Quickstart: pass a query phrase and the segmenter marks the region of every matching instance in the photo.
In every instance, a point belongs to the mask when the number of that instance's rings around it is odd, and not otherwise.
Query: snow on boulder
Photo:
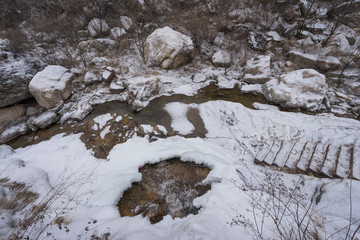
[[[144,53],[145,63],[149,66],[159,66],[164,69],[171,69],[180,67],[188,63],[191,59],[191,54],[194,49],[193,43],[190,37],[187,36],[168,27],[164,27],[156,30],[151,34],[147,38],[144,47]]]
[[[97,18],[95,18],[89,22],[88,25],[88,30],[89,34],[93,37],[100,35],[109,31],[109,27],[105,20]]]
[[[16,103],[21,101],[32,97],[28,89],[28,84],[31,79],[37,70],[33,66],[30,59],[25,58],[15,54],[11,52],[2,51],[1,43],[6,41],[0,39],[0,108],[9,106]]]
[[[309,54],[296,51],[290,51],[288,54],[288,59],[298,65],[299,67],[304,68],[315,68],[321,72],[326,72],[339,69],[341,65],[340,61],[337,58],[333,57],[320,57],[316,55]]]
[[[265,55],[261,55],[247,60],[245,74],[243,81],[253,84],[262,84],[266,82],[270,79],[271,70],[270,66],[271,60],[271,56]]]
[[[61,66],[55,65],[50,65],[43,70],[37,73],[30,82],[29,87],[30,92],[36,99],[39,104],[43,107],[50,109],[58,106],[61,102],[65,100],[71,95],[72,89],[71,83],[73,75],[67,68]]]
[[[95,83],[97,83],[101,82],[101,77],[98,75],[92,72],[86,72],[85,76],[84,77],[84,83],[87,85]]]
[[[67,120],[72,119],[80,121],[84,119],[92,110],[93,109],[90,103],[86,99],[81,101],[77,103],[68,103],[59,113],[63,115],[60,120],[61,125],[62,124],[66,122]]]
[[[267,82],[263,87],[263,91],[264,95],[268,101],[280,104],[285,107],[292,108],[296,108],[300,107],[311,111],[315,111],[319,109],[327,91],[328,87],[326,83],[325,76],[321,74],[315,70],[311,69],[301,69],[285,74],[281,75],[279,79],[273,79]]]
[[[231,63],[231,57],[229,53],[225,51],[222,50],[217,52],[212,56],[212,63],[217,67],[230,67]]]

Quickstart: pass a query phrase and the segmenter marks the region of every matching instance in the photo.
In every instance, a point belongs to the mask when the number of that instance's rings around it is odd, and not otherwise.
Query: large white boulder
[[[107,32],[110,29],[106,21],[102,19],[97,18],[93,18],[88,24],[88,30],[89,34],[93,37],[95,37],[102,34]]]
[[[315,111],[319,109],[327,91],[328,87],[326,83],[325,76],[315,70],[311,69],[301,69],[285,74],[281,75],[279,79],[273,79],[264,84],[263,89],[263,93],[267,100],[276,103],[280,104],[284,107],[293,108],[303,108],[311,111]]]
[[[43,107],[50,109],[55,107],[59,105],[63,101],[67,99],[71,95],[72,89],[71,82],[73,75],[67,68],[61,66],[55,65],[50,65],[43,70],[37,73],[30,82],[29,87],[30,92],[36,99],[39,104]]]
[[[171,69],[180,67],[188,63],[191,59],[191,54],[194,49],[193,43],[190,37],[187,36],[168,27],[164,27],[156,30],[151,34],[147,38],[144,47],[144,53],[145,63],[149,66],[159,66],[164,69]]]

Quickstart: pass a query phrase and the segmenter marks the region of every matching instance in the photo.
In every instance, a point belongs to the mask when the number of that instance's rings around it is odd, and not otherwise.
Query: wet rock
[[[121,216],[134,216],[140,214],[149,217],[151,223],[156,223],[162,220],[165,215],[170,215],[174,218],[181,218],[191,214],[197,214],[199,209],[193,206],[193,200],[198,197],[206,193],[212,187],[209,185],[204,185],[201,183],[207,176],[210,170],[209,168],[189,162],[183,162],[178,159],[172,159],[154,164],[147,164],[139,169],[142,175],[142,181],[138,183],[134,183],[131,188],[125,191],[118,204],[118,206]]]
[[[2,132],[8,127],[14,124],[15,121],[26,113],[26,107],[23,105],[16,105],[8,108],[4,108],[0,109],[0,133]]]
[[[248,41],[249,43],[251,48],[255,50],[264,51],[266,49],[266,45],[267,43],[266,39],[264,35],[260,33],[257,33],[251,32]]]
[[[0,108],[9,106],[21,101],[32,97],[29,91],[28,86],[31,79],[36,72],[34,68],[25,58],[19,57],[15,57],[13,53],[9,52],[2,52],[0,48],[0,53],[4,57],[6,54],[6,58],[1,61],[0,68]]]
[[[88,31],[91,36],[94,37],[98,36],[107,32],[108,30],[109,32],[109,27],[105,20],[97,18],[95,18],[89,22],[88,27]]]
[[[301,69],[285,74],[281,75],[279,79],[273,79],[264,84],[263,89],[264,95],[268,101],[280,104],[284,107],[291,108],[303,108],[310,111],[314,111],[319,110],[324,99],[328,88],[325,78],[325,76],[312,69]]]
[[[250,59],[247,61],[246,66],[245,75],[243,81],[248,83],[255,84],[261,84],[267,82],[270,78],[271,70],[270,65],[271,61],[271,57],[266,55],[262,55]]]
[[[144,53],[145,63],[149,66],[159,66],[164,69],[171,69],[180,67],[188,63],[191,59],[191,54],[194,50],[194,46],[191,38],[187,36],[168,27],[164,27],[156,30],[151,34],[147,37],[144,48]]]
[[[30,83],[29,86],[30,93],[34,96],[39,104],[43,107],[49,109],[54,108],[69,97],[72,92],[71,80],[72,81],[73,74],[71,74],[67,68],[61,66],[55,65],[51,65],[46,67],[43,71],[38,72],[33,78]]]
[[[18,124],[10,127],[8,128],[0,134],[0,144],[5,143],[14,139],[19,136],[23,135],[24,134],[28,131],[28,127],[25,122]]]
[[[76,104],[70,104],[58,113],[62,115],[60,122],[62,124],[66,122],[67,120],[71,119],[80,121],[84,119],[92,110],[93,109],[91,104],[86,100],[81,100],[83,101],[80,101]]]
[[[43,129],[54,123],[55,123],[60,119],[59,115],[54,112],[50,111],[45,112],[37,117],[33,117],[29,119],[28,120],[26,123],[31,130],[35,131],[39,128]]]
[[[42,112],[42,108],[41,110],[42,107],[35,107],[32,106],[28,107],[26,111],[26,115],[32,117],[30,116],[38,115]]]
[[[231,65],[231,57],[229,53],[225,51],[222,50],[217,52],[212,56],[212,63],[217,67],[230,67]]]

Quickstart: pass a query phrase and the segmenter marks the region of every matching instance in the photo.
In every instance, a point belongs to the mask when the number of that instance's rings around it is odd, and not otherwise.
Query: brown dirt
[[[201,196],[211,189],[211,184],[203,185],[201,183],[207,176],[210,171],[210,168],[190,162],[184,162],[176,158],[154,164],[147,164],[140,168],[139,170],[142,175],[142,182],[133,183],[132,187],[125,191],[122,197],[118,202],[118,206],[121,216],[133,216],[141,214],[148,217],[152,223],[156,223],[162,220],[165,215],[170,215],[174,218],[181,218],[191,214],[197,214],[199,209],[195,207],[192,203],[195,198]]]

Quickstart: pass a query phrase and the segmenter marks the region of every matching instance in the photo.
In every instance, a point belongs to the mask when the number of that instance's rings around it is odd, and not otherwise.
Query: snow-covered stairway
[[[265,143],[255,157],[255,163],[276,166],[282,169],[294,170],[296,172],[311,174],[321,177],[338,178],[350,178],[360,180],[360,141],[349,144],[344,144],[340,145],[328,140],[325,141],[321,139],[299,139],[295,141],[277,141],[277,140]]]

